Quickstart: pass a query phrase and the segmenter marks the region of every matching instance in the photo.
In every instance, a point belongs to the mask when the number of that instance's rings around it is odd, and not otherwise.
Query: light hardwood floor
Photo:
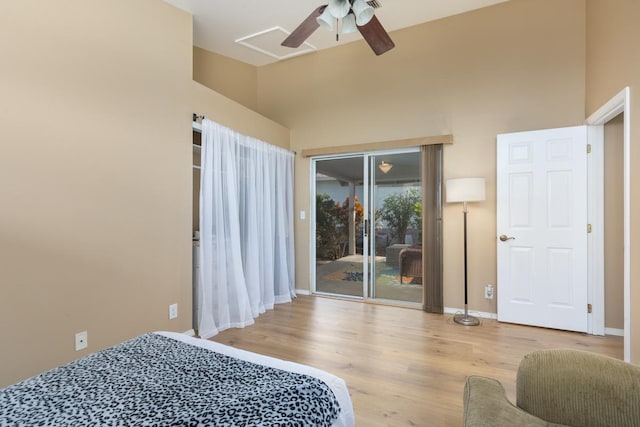
[[[231,329],[214,336],[212,340],[239,348],[321,368],[345,379],[350,390],[358,426],[460,426],[462,422],[462,399],[465,377],[472,374],[492,377],[502,381],[512,402],[515,394],[515,378],[517,367],[523,355],[533,350],[555,348],[575,348],[622,358],[623,342],[622,337],[602,337],[501,323],[484,319],[479,327],[465,327],[453,323],[451,315],[435,315],[416,310],[319,297],[299,296],[293,303],[277,305],[275,309],[262,314],[253,325],[243,329]]]

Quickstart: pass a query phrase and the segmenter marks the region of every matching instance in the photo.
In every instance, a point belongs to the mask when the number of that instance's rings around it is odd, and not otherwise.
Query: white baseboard
[[[480,318],[494,319],[495,321],[497,318],[497,314],[495,313],[479,312],[471,310],[470,309],[469,314]],[[624,336],[624,330],[615,328],[605,328],[605,335],[620,336]],[[452,314],[461,313],[465,310],[460,309],[445,307],[443,312],[446,314]]]
[[[624,329],[610,328],[605,328],[605,335],[621,336],[622,338],[624,335]]]
[[[469,310],[469,314],[474,316],[477,317],[496,320],[497,318],[497,313],[480,312],[472,310]],[[444,309],[444,313],[446,314],[450,314],[463,313],[464,309],[453,308],[445,307]]]
[[[311,295],[310,291],[308,290],[299,289],[295,289],[296,294],[303,295]]]
[[[188,330],[182,333],[184,334],[192,337],[195,336],[195,332],[194,329],[189,329],[191,330]]]

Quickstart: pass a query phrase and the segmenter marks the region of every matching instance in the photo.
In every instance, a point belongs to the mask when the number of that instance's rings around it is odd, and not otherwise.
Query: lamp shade
[[[339,19],[343,18],[348,14],[351,7],[349,0],[329,0],[327,9],[331,14],[334,18]]]
[[[374,15],[374,8],[369,5],[365,0],[355,0],[353,3],[353,11],[356,17],[356,22],[358,26],[362,26],[367,24],[371,20]]]
[[[483,201],[486,199],[485,183],[485,178],[459,178],[457,179],[448,179],[446,182],[446,199],[448,203]]]
[[[392,169],[393,165],[393,164],[383,161],[381,161],[381,162],[378,166],[381,171],[385,174],[386,174]]]
[[[356,24],[356,19],[354,13],[350,13],[342,19],[342,34],[348,34],[356,32],[357,29]]]
[[[336,20],[331,14],[328,8],[329,7],[327,7],[320,16],[316,18],[316,20],[320,26],[328,30],[332,31],[334,28],[334,24]]]

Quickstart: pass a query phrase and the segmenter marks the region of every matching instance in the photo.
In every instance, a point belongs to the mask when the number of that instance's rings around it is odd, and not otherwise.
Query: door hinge
[[[587,233],[591,233],[592,231],[592,226],[591,224],[587,224]]]
[[[587,304],[587,310],[588,314],[591,314],[592,312],[592,304]]]
[[[591,144],[587,144],[587,154],[590,154],[592,152],[592,148]]]

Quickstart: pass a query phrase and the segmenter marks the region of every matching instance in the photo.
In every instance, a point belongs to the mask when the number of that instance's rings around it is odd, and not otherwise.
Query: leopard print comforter
[[[0,390],[0,426],[37,425],[72,426],[329,426],[338,418],[340,406],[329,387],[322,381],[310,376],[289,372],[244,361],[158,335],[150,333],[80,359]]]

